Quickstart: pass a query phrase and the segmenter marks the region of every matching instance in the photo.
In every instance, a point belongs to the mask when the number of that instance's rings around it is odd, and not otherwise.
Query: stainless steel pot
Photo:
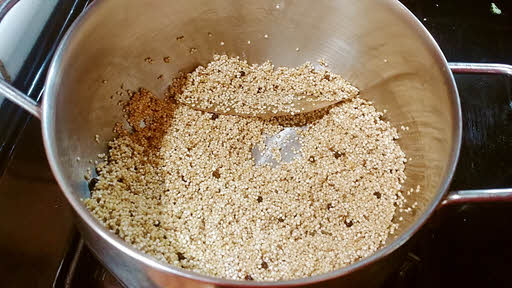
[[[235,0],[108,0],[96,0],[76,21],[58,48],[47,78],[43,102],[41,107],[4,81],[0,81],[0,94],[12,100],[41,120],[43,137],[48,158],[55,177],[77,215],[77,224],[86,242],[103,263],[128,287],[292,286],[305,285],[325,286],[331,283],[348,283],[352,286],[377,277],[371,274],[386,268],[392,253],[413,235],[438,206],[458,202],[508,200],[512,199],[512,190],[455,191],[445,195],[456,165],[461,141],[461,115],[459,99],[452,72],[469,73],[512,73],[510,65],[447,63],[437,44],[417,19],[397,1],[383,0],[292,1],[286,0],[243,1]],[[107,148],[94,142],[96,133],[104,140],[111,139],[113,124],[123,118],[121,108],[111,97],[121,85],[133,89],[143,86],[157,93],[163,93],[169,83],[156,78],[162,73],[168,80],[180,71],[208,62],[215,52],[241,56],[251,62],[261,62],[270,58],[277,66],[292,66],[324,58],[331,70],[342,75],[361,89],[361,97],[372,100],[379,109],[388,111],[388,117],[394,126],[410,126],[399,142],[411,160],[408,164],[405,190],[421,185],[421,192],[408,195],[408,203],[418,202],[414,215],[405,215],[399,229],[377,253],[354,264],[332,272],[308,278],[281,282],[249,282],[224,280],[190,272],[158,262],[131,247],[101,225],[82,204],[81,199],[89,196],[87,184],[83,177],[87,168],[91,168],[87,159],[93,159]],[[165,56],[171,56],[171,65],[160,60]],[[155,59],[152,65],[143,60],[148,57]]]

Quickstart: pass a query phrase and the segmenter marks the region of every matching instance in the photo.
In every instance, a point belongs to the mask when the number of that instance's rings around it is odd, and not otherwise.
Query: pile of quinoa
[[[214,60],[205,67],[200,66],[187,76],[185,90],[176,98],[182,103],[188,104],[194,108],[208,111],[212,110],[241,115],[261,116],[269,113],[276,114],[295,114],[303,112],[304,107],[310,107],[306,111],[314,110],[315,107],[303,105],[308,102],[319,103],[323,102],[334,103],[356,96],[360,91],[340,76],[324,70],[316,70],[309,62],[295,68],[280,67],[276,69],[269,60],[260,65],[256,64],[250,65],[245,60],[241,60],[237,57],[230,58],[225,55],[215,55]]]
[[[231,86],[214,81],[216,71],[203,68],[175,81],[170,87],[168,97],[162,100],[143,88],[133,94],[125,109],[130,129],[124,129],[120,123],[114,128],[118,136],[109,143],[108,160],[97,167],[98,176],[89,199],[84,199],[85,204],[101,223],[136,248],[166,263],[213,276],[230,279],[265,281],[301,278],[335,270],[370,255],[380,248],[398,226],[392,220],[395,213],[406,202],[399,189],[405,180],[405,155],[396,141],[399,137],[397,130],[381,119],[383,115],[369,102],[351,94],[342,102],[326,109],[304,114],[266,119],[213,114],[195,110],[174,100],[186,93],[195,93],[197,81],[206,81],[205,86],[227,85],[211,92],[213,97],[219,97]],[[254,147],[264,148],[266,138],[288,127],[292,127],[300,137],[300,156],[288,163],[256,165],[252,155]],[[234,73],[249,71],[247,63],[234,58],[218,57],[209,67],[222,66],[227,60]],[[274,69],[252,68],[251,73],[255,79],[273,78]],[[283,75],[296,75],[300,78],[312,72],[308,69],[279,68]],[[256,91],[262,83],[241,80],[242,91]],[[297,83],[295,76],[280,82],[281,89],[287,90]],[[331,91],[331,85],[317,85],[313,92]],[[281,151],[276,151],[275,157],[279,158]],[[329,79],[342,79],[337,75]]]

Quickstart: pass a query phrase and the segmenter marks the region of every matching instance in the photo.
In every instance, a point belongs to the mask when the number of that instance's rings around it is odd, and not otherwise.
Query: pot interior
[[[445,60],[426,31],[397,1],[348,0],[326,1],[295,1],[281,0],[249,1],[227,0],[209,1],[191,0],[139,0],[135,1],[117,0],[101,1],[97,0],[67,38],[53,65],[46,94],[44,117],[48,149],[54,157],[50,157],[63,189],[80,214],[87,213],[79,200],[90,195],[84,176],[88,168],[95,168],[86,160],[95,159],[97,154],[106,152],[106,141],[113,137],[112,126],[122,119],[122,107],[116,103],[120,100],[127,100],[127,94],[121,97],[115,94],[122,86],[133,90],[144,87],[163,97],[171,79],[181,71],[189,71],[198,65],[209,63],[214,54],[226,54],[247,59],[249,63],[260,63],[270,59],[277,66],[297,66],[309,61],[318,66],[317,60],[322,58],[329,64],[328,69],[343,76],[361,90],[361,97],[373,101],[378,110],[388,110],[386,118],[396,127],[408,126],[409,130],[401,132],[400,145],[410,160],[406,167],[407,181],[403,186],[403,192],[420,185],[422,192],[405,195],[409,204],[417,202],[417,207],[412,213],[401,215],[404,219],[395,235],[389,238],[389,243],[406,234],[439,199],[455,163],[460,132],[457,95],[450,72],[446,70]],[[167,56],[173,60],[169,65],[161,60]],[[153,65],[144,60],[150,56],[154,61]],[[96,133],[103,144],[94,142]],[[156,78],[164,74],[164,81]]]

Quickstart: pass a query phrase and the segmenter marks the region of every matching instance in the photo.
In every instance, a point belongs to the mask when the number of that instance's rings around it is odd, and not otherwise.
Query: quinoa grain
[[[302,112],[300,107],[294,107],[295,101],[339,101],[355,97],[360,91],[340,76],[326,71],[317,71],[309,62],[297,68],[288,68],[282,67],[275,69],[271,62],[267,61],[260,65],[256,64],[250,65],[237,57],[231,58],[225,55],[215,55],[214,60],[205,67],[201,66],[187,76],[186,82],[183,93],[178,96],[177,100],[198,109],[207,110],[215,107],[216,111],[227,113],[232,110],[238,114],[254,115],[267,113],[269,111],[297,114]],[[320,81],[326,77],[329,77],[330,81]]]
[[[206,88],[187,89],[193,80],[208,87],[239,93],[234,87],[223,88],[208,69],[221,69],[220,75],[239,75],[241,61],[220,56],[215,59],[224,63],[220,66],[203,68],[176,80],[170,87],[168,97],[160,100],[144,88],[133,94],[123,108],[132,130],[127,130],[119,123],[114,129],[118,136],[110,141],[107,161],[97,165],[99,174],[90,197],[83,202],[101,223],[139,250],[169,264],[218,277],[251,281],[294,279],[328,272],[345,266],[374,253],[398,227],[392,220],[395,212],[403,207],[405,200],[400,190],[405,177],[405,156],[396,141],[399,137],[397,130],[381,119],[382,115],[369,102],[357,97],[357,91],[338,75],[330,74],[331,79],[346,89],[326,91],[338,91],[346,100],[327,109],[299,115],[265,119],[209,114],[175,102],[175,97],[203,97],[194,93],[206,93]],[[268,135],[274,135],[288,127],[295,127],[301,143],[300,156],[288,163],[255,165],[251,152],[253,147],[260,147]],[[284,91],[291,91],[301,73],[296,70],[284,80],[268,82],[256,74],[259,69],[270,71],[273,67],[267,62],[259,66],[243,65],[248,81],[240,83],[244,91],[275,91],[274,84]],[[300,66],[308,72],[307,82],[317,85],[324,75],[317,75],[307,66]]]

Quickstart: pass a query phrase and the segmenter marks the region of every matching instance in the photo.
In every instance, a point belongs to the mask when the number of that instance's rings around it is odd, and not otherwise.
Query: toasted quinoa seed
[[[360,91],[340,76],[324,70],[318,72],[309,62],[297,68],[280,67],[275,69],[271,62],[267,61],[260,65],[256,64],[250,65],[236,57],[214,55],[214,60],[205,67],[201,66],[188,75],[183,92],[177,99],[181,102],[203,110],[214,109],[226,113],[232,110],[238,114],[256,115],[270,112],[300,113],[302,112],[299,106],[293,106],[298,101],[339,101],[355,97]]]
[[[324,58],[320,58],[318,61],[319,64],[323,67],[327,67],[329,66],[325,59]]]
[[[405,155],[397,143],[398,133],[369,102],[354,96],[328,109],[300,115],[268,119],[250,118],[222,115],[216,116],[176,103],[174,97],[179,96],[186,81],[182,79],[171,85],[168,98],[160,100],[144,89],[134,94],[124,108],[133,131],[126,131],[118,124],[115,130],[119,135],[109,143],[108,161],[97,166],[99,176],[89,199],[83,201],[102,224],[139,250],[169,264],[217,277],[252,281],[292,279],[325,273],[350,264],[375,252],[398,227],[392,220],[396,211],[404,206],[405,200],[400,190],[405,177]],[[306,127],[297,131],[301,141],[300,157],[291,162],[278,165],[255,165],[251,152],[253,147],[260,147],[268,135],[273,135],[287,127]],[[247,82],[244,89],[257,89],[259,83]],[[143,128],[139,124],[142,119],[146,123]],[[281,82],[285,88],[291,83]],[[278,159],[279,151],[272,151]]]

